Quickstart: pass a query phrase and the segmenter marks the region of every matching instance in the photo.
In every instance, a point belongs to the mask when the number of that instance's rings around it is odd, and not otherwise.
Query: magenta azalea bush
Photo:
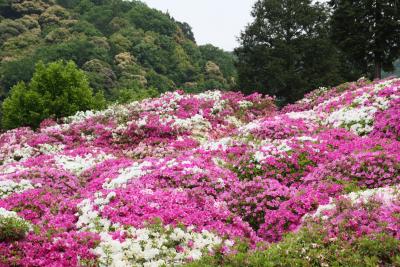
[[[274,99],[256,94],[245,96],[239,93],[211,91],[195,95],[178,91],[165,94],[158,98],[114,106],[102,111],[82,112],[58,122],[46,119],[37,131],[26,128],[15,129],[0,135],[0,266],[175,266],[198,260],[209,255],[235,253],[236,244],[247,244],[252,250],[267,249],[269,244],[281,241],[284,236],[316,223],[324,226],[326,240],[342,239],[347,242],[381,233],[400,239],[400,197],[398,193],[400,181],[400,152],[399,129],[400,79],[388,79],[372,82],[361,80],[330,89],[321,88],[309,94],[302,100],[279,111],[275,108]]]

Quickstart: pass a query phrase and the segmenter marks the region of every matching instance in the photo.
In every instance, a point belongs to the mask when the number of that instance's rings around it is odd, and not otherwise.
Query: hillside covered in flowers
[[[181,92],[166,93],[159,98],[112,107],[104,111],[79,113],[58,123],[46,119],[36,132],[22,127],[0,135],[0,266],[175,266],[179,265],[282,266],[327,266],[351,263],[355,266],[399,266],[400,260],[400,79],[390,79],[371,82],[361,80],[329,89],[321,88],[309,94],[302,100],[279,111],[274,104],[274,99],[256,94],[245,96],[239,93],[214,91],[194,95]],[[249,257],[234,257],[246,253]]]

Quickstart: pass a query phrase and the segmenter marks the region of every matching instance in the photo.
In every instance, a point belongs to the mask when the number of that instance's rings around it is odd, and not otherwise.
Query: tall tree
[[[333,7],[332,24],[332,39],[351,61],[365,73],[375,78],[381,78],[382,69],[385,71],[393,71],[393,63],[400,55],[400,0],[332,0],[328,3]]]
[[[328,11],[326,6],[319,3],[313,4],[311,0],[258,0],[253,8],[252,14],[254,20],[240,36],[241,46],[234,51],[238,57],[239,88],[244,88],[246,93],[257,91],[277,96],[284,102],[292,102],[302,97],[304,93],[319,86],[333,84],[341,81],[339,70],[340,63],[337,51],[329,39],[328,18]]]
[[[15,85],[11,90],[10,94],[5,100],[2,105],[2,123],[5,129],[15,128],[21,126],[29,126],[35,128],[39,125],[42,120],[49,117],[59,118],[75,114],[78,111],[105,107],[105,103],[102,94],[93,95],[93,91],[90,87],[84,72],[78,68],[72,61],[67,62],[61,61],[57,61],[46,65],[41,62],[36,65],[35,72],[29,83],[22,82]]]

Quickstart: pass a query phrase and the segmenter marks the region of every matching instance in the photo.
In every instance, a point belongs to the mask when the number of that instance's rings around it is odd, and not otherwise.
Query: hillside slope
[[[72,60],[87,72],[92,86],[96,90],[103,90],[107,96],[111,96],[117,89],[126,88],[130,89],[154,87],[163,92],[179,87],[194,91],[201,91],[205,88],[230,88],[234,83],[236,74],[233,55],[211,45],[197,46],[189,24],[176,21],[168,15],[149,7],[140,1],[106,0],[102,1],[78,0],[0,0],[0,87],[5,95],[13,85],[22,80],[27,82],[32,76],[34,64],[40,60],[48,62],[60,59]]]
[[[50,120],[44,121],[37,133],[23,127],[0,135],[0,262],[6,265],[39,266],[74,266],[78,265],[123,266],[173,266],[199,259],[213,250],[217,258],[216,265],[241,241],[253,248],[260,242],[280,242],[285,233],[303,229],[322,236],[323,248],[340,245],[342,256],[363,253],[358,264],[390,264],[399,252],[400,215],[400,195],[398,189],[400,178],[400,78],[371,83],[363,80],[329,89],[320,88],[282,111],[277,111],[271,98],[255,94],[246,97],[238,93],[211,91],[195,95],[180,92],[166,93],[159,98],[113,107],[103,111],[79,113],[58,124]],[[292,262],[286,252],[276,248],[269,251],[282,253],[289,267],[293,263],[328,266],[335,260],[347,262],[339,257],[326,257],[318,252],[311,254],[320,245],[312,243],[301,243],[301,255]],[[378,252],[355,246],[360,238],[374,239],[377,234],[385,234],[382,244],[393,244],[394,253],[388,249]],[[274,257],[266,257],[261,264],[267,266],[285,266],[283,262],[274,262]]]

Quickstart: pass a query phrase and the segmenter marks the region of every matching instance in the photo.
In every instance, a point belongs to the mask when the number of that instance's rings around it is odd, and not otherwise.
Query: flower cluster
[[[211,91],[195,95],[179,91],[167,93],[158,98],[109,107],[105,110],[81,112],[57,122],[46,119],[36,132],[26,128],[15,129],[0,135],[0,223],[5,237],[0,240],[0,265],[33,266],[173,266],[184,264],[209,254],[224,255],[235,252],[234,243],[245,243],[253,249],[259,248],[259,243],[280,241],[284,234],[315,223],[326,224],[326,236],[350,241],[361,236],[382,232],[399,239],[399,199],[395,192],[400,180],[399,102],[400,96],[400,79],[391,79],[369,82],[364,79],[332,88],[319,88],[297,103],[277,111],[272,98],[255,94],[248,96],[232,92]]]
[[[307,218],[305,224],[310,223],[318,223],[323,224],[327,239],[338,239],[350,241],[362,236],[371,235],[382,233],[386,233],[400,240],[400,195],[398,187],[391,188],[386,188],[374,189],[342,196],[326,205],[320,206],[311,219]]]
[[[373,131],[371,132],[371,136],[374,136],[382,138],[388,138],[395,139],[400,142],[400,97],[391,101],[389,108],[380,112],[376,114],[375,122]]]

